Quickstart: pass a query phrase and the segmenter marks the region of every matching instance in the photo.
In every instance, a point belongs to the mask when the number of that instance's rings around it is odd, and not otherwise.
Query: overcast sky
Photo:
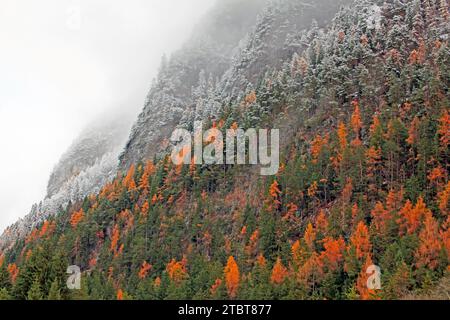
[[[188,37],[196,22],[214,4],[212,0],[0,0],[0,232],[7,226],[28,213],[32,204],[43,199],[50,173],[62,154],[87,123],[107,110],[122,107],[136,113],[141,107],[152,79],[156,74],[162,54],[169,54],[180,46]]]

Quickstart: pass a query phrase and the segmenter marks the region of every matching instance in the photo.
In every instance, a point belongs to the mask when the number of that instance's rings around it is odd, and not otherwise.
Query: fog
[[[32,204],[44,198],[48,179],[52,169],[66,149],[87,124],[104,113],[115,112],[117,108],[136,115],[141,108],[152,79],[156,74],[162,55],[171,53],[186,41],[199,18],[213,5],[213,0],[71,0],[0,0],[0,231],[28,213]]]

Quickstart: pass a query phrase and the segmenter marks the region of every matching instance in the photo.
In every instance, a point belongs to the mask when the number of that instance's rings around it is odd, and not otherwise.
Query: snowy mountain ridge
[[[158,76],[153,82],[143,109],[132,128],[128,139],[125,143],[127,132],[112,120],[92,129],[80,136],[63,156],[51,175],[49,180],[47,196],[40,204],[34,205],[29,215],[8,228],[0,238],[0,248],[7,246],[24,235],[50,215],[56,214],[69,203],[80,200],[86,196],[97,191],[118,172],[127,169],[131,164],[158,156],[170,148],[169,137],[176,127],[190,128],[194,120],[214,119],[222,110],[224,104],[243,99],[259,81],[264,81],[265,73],[279,69],[294,53],[306,49],[307,36],[305,32],[311,25],[324,26],[329,22],[341,6],[353,2],[349,0],[326,0],[318,2],[312,1],[282,0],[273,1],[259,0],[227,0],[218,2],[215,7],[198,25],[189,41],[169,58],[163,57]],[[264,107],[256,103],[257,112],[264,112]]]

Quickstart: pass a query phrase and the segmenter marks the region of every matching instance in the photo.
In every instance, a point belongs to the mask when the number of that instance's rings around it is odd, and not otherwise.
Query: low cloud
[[[0,230],[28,213],[31,205],[44,197],[49,174],[61,155],[86,125],[103,114],[119,109],[136,115],[142,106],[152,79],[156,74],[162,54],[174,51],[187,39],[196,22],[214,3],[210,0],[80,0],[76,1],[56,0],[31,1],[27,0],[3,0],[0,5],[0,41],[2,45],[0,52],[0,166]]]

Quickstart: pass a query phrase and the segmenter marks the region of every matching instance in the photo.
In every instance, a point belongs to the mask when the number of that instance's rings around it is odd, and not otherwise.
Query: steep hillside
[[[39,203],[32,206],[30,213],[14,224],[8,227],[0,237],[0,249],[11,246],[16,241],[24,238],[35,227],[51,216],[65,209],[69,203],[79,201],[88,195],[99,191],[105,184],[113,179],[117,173],[118,163],[118,157],[125,143],[132,121],[132,114],[119,112],[119,114],[103,115],[88,126],[72,144],[55,167],[49,178],[46,197]]]
[[[121,156],[122,170],[133,163],[154,157],[168,148],[170,135],[176,127],[192,128],[194,120],[204,120],[217,117],[222,111],[223,101],[242,99],[245,94],[262,79],[261,71],[277,70],[294,52],[303,50],[307,47],[295,37],[300,31],[305,30],[314,22],[320,26],[326,25],[342,5],[350,3],[350,0],[296,1],[288,0],[268,2],[262,11],[263,4],[268,1],[230,1],[218,6],[205,21],[198,27],[192,40],[181,50],[172,56],[169,61],[163,61],[159,75],[149,94],[145,107],[133,129],[126,148]],[[257,13],[260,13],[254,28]]]
[[[118,148],[122,148],[129,132],[132,120],[132,115],[126,113],[122,113],[114,116],[103,115],[87,127],[61,158],[51,174],[48,184],[47,191],[48,199],[54,195],[71,179],[95,164],[100,159],[107,154],[116,152]]]
[[[167,149],[169,136],[185,115],[195,108],[196,100],[192,90],[208,80],[211,86],[230,66],[233,54],[240,41],[250,32],[258,14],[262,9],[267,0],[252,0],[248,1],[232,0],[218,1],[217,4],[198,26],[195,30],[191,40],[169,58],[164,58],[157,78],[154,82],[149,93],[143,110],[133,128],[127,145],[120,159],[122,169],[128,167],[133,163],[155,156],[159,152]],[[210,101],[210,111],[214,112],[214,106],[220,103],[219,99]]]
[[[326,26],[343,5],[348,5],[352,0],[292,1],[275,1],[267,7],[261,16],[251,37],[249,37],[236,57],[232,66],[225,74],[218,89],[223,96],[231,98],[242,98],[249,87],[255,87],[261,79],[261,70],[279,70],[285,62],[295,53],[299,53],[308,47],[309,43],[304,37],[306,32],[313,24],[318,27]]]
[[[215,165],[175,165],[164,153],[157,159],[149,146],[164,138],[167,122],[156,113],[160,110],[185,112],[185,105],[177,102],[187,96],[164,83],[165,65],[122,157],[123,171],[101,189],[34,228],[23,241],[2,252],[0,264],[0,297],[23,299],[398,299],[431,295],[446,300],[450,267],[450,183],[448,178],[450,150],[450,97],[449,6],[447,1],[437,0],[392,1],[358,0],[335,12],[334,18],[311,23],[307,29],[287,23],[290,32],[281,32],[282,26],[263,21],[284,21],[287,8],[295,14],[312,8],[295,6],[292,0],[281,0],[269,3],[220,83],[209,84],[207,73],[199,76],[205,90],[194,90],[199,97],[194,110],[198,110],[209,97],[219,94],[218,112],[170,119],[170,127],[189,126],[193,118],[201,119],[222,131],[231,128],[282,128],[281,168],[275,176],[263,177],[253,166]],[[67,265],[78,265],[83,272],[81,290],[68,290],[65,284]],[[380,270],[380,288],[367,287],[368,270]],[[142,139],[153,129],[158,130],[161,136]],[[270,44],[274,39],[287,44],[286,49]],[[167,110],[162,101],[173,101]],[[281,55],[276,59],[271,55],[274,50]]]

